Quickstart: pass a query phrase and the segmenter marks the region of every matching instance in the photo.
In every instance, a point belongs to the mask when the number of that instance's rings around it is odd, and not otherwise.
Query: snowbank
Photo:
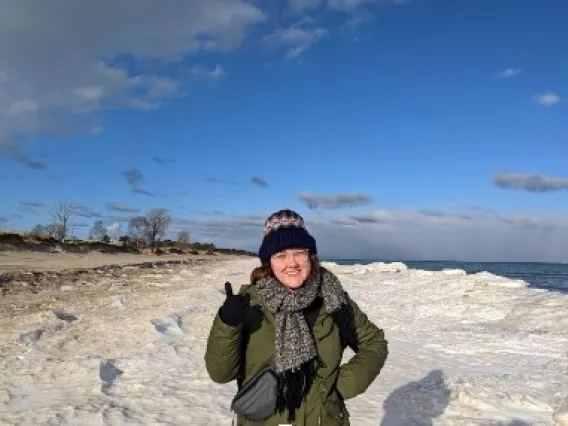
[[[529,288],[523,283],[485,273],[467,275],[461,271],[428,272],[408,269],[403,263],[344,266],[326,263],[343,281],[350,294],[377,324],[384,328],[390,344],[390,357],[381,375],[365,394],[348,402],[352,425],[554,425],[568,425],[568,296]],[[54,300],[49,306],[40,306],[35,313],[0,319],[0,424],[41,425],[231,425],[229,404],[236,385],[216,385],[208,377],[202,361],[210,323],[224,297],[218,290],[227,279],[235,284],[246,282],[255,258],[192,266],[176,274],[140,276],[136,285],[106,285],[108,292],[72,298]]]

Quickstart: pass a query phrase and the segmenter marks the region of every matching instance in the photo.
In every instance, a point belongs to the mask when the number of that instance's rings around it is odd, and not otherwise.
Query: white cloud
[[[359,26],[370,22],[374,20],[375,16],[366,9],[358,9],[350,12],[350,17],[346,23],[346,26],[353,28],[359,27]]]
[[[568,216],[509,212],[505,214],[480,208],[463,208],[456,211],[447,211],[422,209],[418,210],[400,210],[392,209],[362,210],[356,213],[329,216],[312,220],[304,214],[309,231],[316,237],[319,250],[323,257],[360,258],[376,258],[422,260],[519,261],[559,261],[568,262]],[[242,248],[256,251],[261,241],[262,223],[270,212],[265,215],[244,216],[218,220],[190,221],[195,239],[209,238],[219,246]]]
[[[510,78],[515,76],[521,73],[523,71],[519,68],[506,68],[497,74],[497,77],[504,79]]]
[[[278,30],[266,37],[265,41],[278,45],[286,47],[286,52],[285,57],[289,59],[298,57],[317,43],[329,36],[329,31],[321,26],[316,27],[312,26],[315,20],[310,14],[317,9],[322,8],[336,12],[343,12],[347,17],[346,25],[350,27],[355,27],[372,20],[374,16],[371,10],[371,5],[395,4],[405,4],[407,0],[289,0],[288,4],[291,10],[298,16],[300,16],[300,21],[288,28]]]
[[[119,238],[120,234],[120,229],[121,227],[119,222],[114,222],[106,228],[107,235],[112,239],[115,240]]]
[[[560,102],[560,96],[553,92],[546,92],[544,93],[540,93],[534,96],[534,100],[543,106],[548,107],[550,107]]]
[[[289,0],[288,4],[292,12],[306,19],[310,19],[310,15],[317,11],[323,11],[340,12],[344,14],[346,18],[345,23],[340,26],[342,32],[348,28],[356,28],[375,19],[375,13],[372,6],[399,5],[407,4],[410,0]],[[297,56],[306,50],[310,46],[298,46],[298,49],[290,49],[286,57],[293,57]]]
[[[217,65],[212,69],[207,69],[200,67],[196,67],[192,68],[192,72],[194,75],[211,79],[218,79],[224,77],[227,73],[221,65]]]
[[[287,49],[285,57],[288,59],[294,58],[299,56],[318,42],[329,35],[328,31],[322,27],[310,28],[302,28],[298,26],[294,26],[286,29],[280,29],[265,37],[265,41],[272,44],[283,46]]]
[[[333,10],[339,10],[349,12],[362,7],[362,6],[376,4],[406,4],[409,0],[289,0],[289,4],[292,10],[299,11],[312,10],[324,5]]]
[[[79,8],[73,1],[52,1],[34,2],[24,0],[15,2],[0,1],[2,12],[0,16],[0,144],[14,144],[13,135],[40,132],[69,132],[75,127],[87,132],[101,124],[92,122],[92,115],[107,109],[126,108],[149,110],[159,107],[164,99],[178,95],[189,77],[196,78],[190,69],[183,71],[182,61],[192,54],[204,51],[225,51],[238,47],[246,36],[249,27],[264,20],[265,16],[259,9],[241,0],[171,0],[166,7],[159,0],[137,0],[134,4],[126,0],[101,0],[94,2],[82,2]],[[217,78],[225,73],[219,66],[208,72],[210,76]]]

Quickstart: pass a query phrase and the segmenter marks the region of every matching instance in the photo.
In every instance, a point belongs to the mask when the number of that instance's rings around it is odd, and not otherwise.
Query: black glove
[[[234,295],[231,283],[227,282],[225,284],[226,299],[225,301],[219,310],[220,319],[227,325],[235,327],[243,323],[247,310],[250,309],[250,294],[238,295]]]

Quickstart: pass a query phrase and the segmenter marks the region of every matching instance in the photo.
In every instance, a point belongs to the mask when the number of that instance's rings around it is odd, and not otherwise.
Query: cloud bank
[[[331,214],[324,217],[310,217],[309,212],[300,212],[305,217],[308,229],[316,237],[320,254],[325,258],[408,260],[516,261],[568,262],[568,215],[553,215],[522,213],[504,213],[473,207],[465,207],[455,211],[378,209],[360,210],[355,212]],[[213,241],[220,246],[241,248],[256,251],[261,243],[263,222],[270,212],[257,214],[184,220],[184,226],[191,226],[193,238]],[[172,236],[178,225],[172,224]]]
[[[511,189],[522,190],[530,192],[550,192],[564,190],[568,189],[568,178],[559,178],[535,174],[496,174],[493,178],[494,185],[503,189]]]
[[[366,194],[360,193],[338,193],[329,195],[315,194],[307,192],[300,192],[297,196],[298,200],[310,210],[331,210],[349,207],[354,207],[367,204],[372,201],[372,197]]]

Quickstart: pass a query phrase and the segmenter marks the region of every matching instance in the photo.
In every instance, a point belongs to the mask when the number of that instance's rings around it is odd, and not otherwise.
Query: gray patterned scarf
[[[280,379],[280,390],[281,394],[280,411],[287,407],[291,411],[299,406],[303,398],[309,390],[314,373],[314,360],[317,356],[315,344],[303,311],[313,303],[317,296],[323,297],[325,310],[330,313],[338,311],[347,300],[340,281],[334,274],[324,268],[320,268],[315,277],[306,281],[303,286],[295,290],[290,290],[286,288],[275,278],[271,276],[266,277],[255,282],[261,305],[275,314],[275,354],[274,363],[275,371]]]

